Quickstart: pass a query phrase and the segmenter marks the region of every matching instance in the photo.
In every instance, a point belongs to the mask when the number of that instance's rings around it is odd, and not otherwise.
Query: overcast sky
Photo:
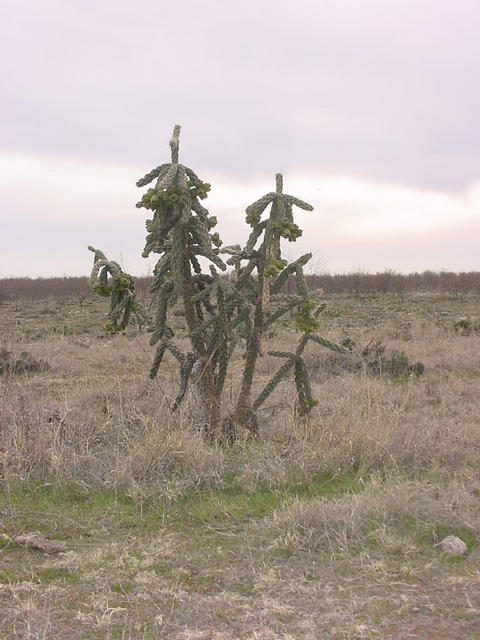
[[[206,204],[219,220],[218,230],[226,243],[245,241],[244,207],[274,187],[275,172],[284,172],[285,191],[312,203],[314,212],[299,211],[297,219],[305,234],[299,242],[285,247],[288,258],[310,249],[314,270],[335,272],[392,269],[405,272],[425,269],[480,270],[480,82],[479,0],[222,0],[180,0],[168,3],[158,0],[3,0],[0,6],[1,99],[0,128],[0,276],[86,275],[92,266],[88,243],[100,248],[135,274],[144,275],[155,264],[142,259],[145,211],[134,208],[140,193],[134,182],[159,163],[169,161],[168,143],[174,123],[181,123],[180,160],[213,186]]]

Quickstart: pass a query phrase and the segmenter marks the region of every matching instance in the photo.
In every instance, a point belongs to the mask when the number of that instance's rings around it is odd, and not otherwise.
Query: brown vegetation
[[[0,307],[1,345],[9,353],[29,352],[36,361],[47,361],[50,367],[37,372],[8,372],[0,377],[0,470],[3,505],[0,526],[0,637],[5,638],[169,638],[181,640],[363,638],[474,639],[480,627],[480,505],[479,334],[454,331],[458,317],[479,317],[480,298],[438,295],[386,296],[363,298],[332,296],[320,320],[322,333],[335,342],[350,337],[361,349],[374,339],[426,365],[425,375],[402,378],[371,374],[367,366],[350,366],[350,361],[312,345],[307,356],[318,404],[308,419],[298,416],[293,382],[281,384],[260,414],[262,435],[225,447],[206,443],[198,429],[198,400],[194,384],[176,416],[168,411],[177,390],[176,369],[170,360],[155,382],[147,379],[152,354],[146,336],[131,328],[124,335],[108,336],[100,329],[106,308],[102,300],[56,304],[5,303]],[[14,543],[15,538],[32,532],[66,545],[65,552],[53,557]],[[434,545],[445,535],[457,535],[467,543],[467,556],[451,560]],[[294,339],[288,321],[273,341],[288,346]],[[260,384],[272,374],[273,357],[260,360]],[[234,379],[225,385],[224,403],[233,407]],[[181,315],[176,328],[180,337],[185,331]]]

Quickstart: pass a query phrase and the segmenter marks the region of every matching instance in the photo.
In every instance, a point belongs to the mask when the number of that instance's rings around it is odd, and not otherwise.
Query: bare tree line
[[[358,296],[376,294],[395,294],[401,296],[410,293],[435,292],[455,295],[480,294],[480,272],[462,272],[458,273],[445,271],[436,272],[428,271],[402,274],[389,270],[373,274],[365,272],[356,272],[344,274],[313,274],[305,276],[310,289],[321,289],[327,294],[344,294]],[[12,278],[0,279],[0,301],[20,299],[33,301],[50,298],[60,300],[73,297],[81,302],[93,295],[88,277]],[[148,297],[152,277],[135,277],[138,294],[142,297]],[[287,291],[294,288],[294,281],[289,281],[286,286]]]
[[[455,294],[480,294],[480,272],[462,272],[458,273],[445,271],[436,272],[428,270],[420,273],[401,274],[391,270],[387,270],[373,274],[362,272],[343,274],[320,274],[307,276],[309,288],[321,288],[325,293],[334,294],[348,294],[357,296],[371,294],[382,294],[393,293],[401,296],[408,293],[433,292]]]

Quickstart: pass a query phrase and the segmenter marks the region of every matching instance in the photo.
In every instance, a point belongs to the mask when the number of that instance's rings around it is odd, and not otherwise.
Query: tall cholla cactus
[[[150,343],[158,346],[150,374],[155,377],[167,349],[179,360],[181,375],[181,390],[175,404],[175,408],[183,398],[193,366],[196,362],[201,372],[198,384],[205,407],[207,428],[213,433],[217,431],[220,418],[220,397],[226,373],[225,362],[225,350],[229,347],[222,321],[229,315],[224,306],[227,286],[219,276],[214,266],[225,272],[226,266],[218,254],[221,243],[218,233],[210,233],[217,222],[199,202],[207,196],[210,185],[201,181],[192,170],[178,163],[180,125],[176,125],[170,142],[172,163],[158,166],[137,183],[138,187],[144,186],[156,179],[155,187],[149,189],[137,205],[153,211],[153,218],[146,222],[148,234],[143,256],[147,257],[152,251],[161,255],[154,269],[154,279],[151,289],[156,297],[157,308]],[[167,324],[168,310],[178,299],[182,300],[193,351],[185,355],[172,340],[175,331]],[[211,263],[210,274],[203,274],[199,258],[207,258]]]
[[[289,264],[281,256],[281,237],[293,241],[302,234],[293,217],[293,205],[311,211],[311,205],[283,193],[283,182],[280,173],[276,178],[276,191],[268,194],[247,208],[247,221],[253,229],[243,250],[239,245],[223,247],[218,233],[211,233],[217,221],[199,202],[207,196],[210,185],[201,181],[191,169],[178,163],[180,126],[176,124],[171,141],[171,163],[160,165],[136,183],[141,187],[156,181],[154,186],[148,189],[137,206],[153,211],[153,217],[146,222],[148,234],[143,256],[159,253],[151,288],[156,304],[156,315],[152,326],[150,343],[157,346],[150,376],[155,377],[167,349],[177,359],[180,369],[180,390],[172,408],[176,410],[185,395],[192,371],[197,370],[197,386],[204,406],[206,434],[213,438],[224,436],[234,438],[238,428],[247,428],[253,433],[257,432],[256,410],[293,368],[301,413],[307,413],[314,404],[307,371],[302,354],[308,342],[313,341],[345,354],[344,348],[313,334],[318,325],[315,314],[319,307],[314,294],[308,291],[302,269],[312,254],[307,254]],[[269,352],[286,360],[256,399],[252,401],[256,364],[262,353],[262,341],[265,330],[295,308],[297,325],[303,335],[295,352]],[[245,343],[244,368],[236,405],[228,416],[222,416],[222,395],[230,361],[235,349]],[[183,305],[192,351],[184,353],[174,339],[174,330],[168,323],[168,311],[179,300]],[[297,280],[297,295],[284,295],[281,290],[290,276]],[[232,277],[227,279],[218,272],[228,268],[220,254],[229,254],[227,263],[234,267]],[[203,273],[199,258],[210,260],[209,273]],[[107,284],[108,272],[117,279],[115,269],[102,273],[102,286]],[[98,270],[98,262],[107,259],[97,250],[94,268]],[[269,216],[262,221],[262,213],[271,204]]]
[[[228,262],[235,265],[236,288],[245,289],[254,309],[253,325],[249,334],[246,348],[245,363],[240,391],[236,408],[231,418],[233,425],[242,424],[256,430],[256,411],[280,382],[294,368],[300,411],[304,415],[316,404],[312,397],[308,371],[301,355],[310,339],[331,349],[344,353],[343,347],[312,334],[319,327],[315,314],[321,310],[315,299],[315,292],[309,293],[302,269],[312,255],[306,254],[290,264],[281,258],[281,237],[293,242],[303,233],[293,219],[293,205],[308,211],[314,210],[311,205],[283,192],[283,178],[281,174],[276,174],[276,191],[267,194],[248,207],[246,220],[252,227],[252,231],[244,249],[234,253]],[[296,309],[296,324],[304,334],[295,353],[272,351],[268,354],[288,359],[253,402],[251,396],[257,359],[261,354],[261,345],[264,331],[287,313]],[[283,295],[282,290],[289,277],[295,275],[298,295]],[[262,214],[270,204],[269,217],[261,221]],[[242,261],[246,261],[247,265],[240,267]],[[251,275],[256,271],[256,278]]]

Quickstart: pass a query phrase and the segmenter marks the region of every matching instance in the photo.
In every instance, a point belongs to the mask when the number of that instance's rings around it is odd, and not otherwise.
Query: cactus
[[[106,327],[109,332],[114,333],[123,329],[135,318],[140,327],[145,323],[147,314],[140,302],[136,299],[134,279],[123,271],[118,263],[108,260],[102,251],[90,246],[87,248],[94,253],[94,263],[90,278],[94,291],[102,296],[110,298],[109,322]],[[110,275],[112,279],[110,283],[108,279]]]
[[[265,195],[246,209],[246,221],[253,228],[245,246],[224,246],[218,234],[212,231],[218,222],[199,201],[207,197],[210,185],[204,182],[189,168],[178,163],[180,126],[176,124],[171,141],[171,163],[159,165],[136,183],[140,188],[154,182],[136,206],[152,211],[154,216],[146,221],[147,235],[143,257],[155,253],[159,255],[151,288],[156,306],[155,318],[151,327],[150,345],[157,347],[149,376],[155,377],[167,350],[177,359],[180,369],[180,389],[172,409],[177,409],[185,395],[192,373],[196,374],[196,384],[203,402],[206,435],[214,439],[221,437],[235,438],[239,428],[246,428],[255,435],[258,430],[256,412],[277,385],[293,370],[301,414],[307,414],[314,405],[308,373],[302,354],[308,343],[312,341],[339,352],[347,354],[347,349],[316,335],[318,305],[316,293],[308,290],[302,269],[312,255],[307,253],[289,264],[281,255],[281,238],[294,242],[302,233],[293,218],[293,206],[312,211],[312,206],[283,192],[283,177],[276,174],[276,191]],[[252,400],[257,360],[262,356],[262,343],[265,330],[296,309],[296,324],[302,336],[295,352],[272,351],[272,355],[286,360],[257,398]],[[117,263],[109,262],[100,251],[91,249],[96,253],[92,275],[99,293],[111,296],[111,318],[117,327],[122,312],[120,326],[125,326],[133,309],[138,310],[130,301],[135,292]],[[231,414],[222,417],[221,400],[232,353],[244,343],[244,365],[236,404]],[[174,330],[168,323],[169,312],[178,300],[182,305],[192,349],[185,354],[176,343]],[[289,278],[296,279],[297,295],[284,295],[283,288]],[[234,268],[230,278],[221,277],[228,264]],[[210,261],[208,274],[202,268],[200,258]],[[269,216],[262,220],[262,215],[270,205]],[[119,296],[119,286],[114,283],[124,283]],[[113,279],[112,285],[108,280],[109,273]],[[225,263],[222,255],[229,256]]]
[[[319,306],[315,299],[315,294],[308,291],[302,268],[312,256],[307,253],[289,265],[281,256],[280,241],[282,237],[293,242],[302,232],[293,220],[293,205],[308,211],[314,210],[311,205],[283,192],[283,178],[281,174],[276,174],[276,191],[265,195],[247,208],[246,222],[253,228],[244,250],[233,254],[228,263],[236,266],[235,280],[238,290],[246,289],[246,295],[254,309],[252,326],[247,339],[245,362],[238,401],[231,418],[230,425],[241,425],[249,427],[252,431],[256,431],[256,411],[280,382],[281,382],[293,368],[301,414],[307,414],[315,403],[312,397],[308,373],[301,355],[309,340],[315,336],[311,335],[319,325],[314,313]],[[270,352],[271,355],[287,359],[253,403],[251,398],[257,359],[262,354],[261,345],[265,329],[275,323],[285,314],[293,309],[297,310],[296,325],[304,334],[295,353],[279,352]],[[281,294],[283,287],[290,276],[294,276],[297,284],[297,296]],[[271,206],[268,218],[262,222],[261,215],[270,204]],[[325,345],[346,352],[341,346],[325,341]],[[242,261],[246,261],[246,266],[241,266]],[[256,279],[251,276],[256,271]]]

